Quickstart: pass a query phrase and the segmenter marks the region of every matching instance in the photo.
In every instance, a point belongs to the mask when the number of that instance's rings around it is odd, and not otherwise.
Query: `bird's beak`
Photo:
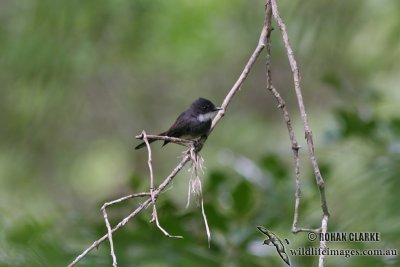
[[[214,111],[218,111],[224,109],[221,107],[215,107]]]

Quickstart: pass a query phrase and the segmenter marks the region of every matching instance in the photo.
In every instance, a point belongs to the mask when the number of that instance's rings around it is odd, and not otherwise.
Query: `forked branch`
[[[312,133],[310,129],[303,99],[300,81],[301,81],[300,73],[294,55],[293,51],[290,45],[286,27],[281,17],[275,0],[266,0],[266,16],[265,23],[268,33],[266,42],[267,46],[266,53],[266,59],[267,89],[271,91],[278,103],[278,106],[281,110],[288,129],[289,137],[291,142],[295,165],[295,179],[296,183],[295,202],[294,216],[292,228],[292,233],[305,232],[318,232],[327,233],[329,214],[325,191],[325,185],[321,174],[319,168],[315,154]],[[271,24],[271,12],[281,32],[283,42],[286,49],[289,62],[292,69],[295,92],[302,120],[310,160],[312,165],[320,195],[322,214],[321,227],[316,229],[308,228],[298,228],[300,199],[301,195],[299,151],[300,147],[295,136],[290,117],[285,105],[284,101],[272,83],[271,72],[271,43],[270,32],[272,31]],[[324,254],[319,255],[319,267],[324,267]],[[320,243],[321,250],[326,247],[326,244],[323,239]]]

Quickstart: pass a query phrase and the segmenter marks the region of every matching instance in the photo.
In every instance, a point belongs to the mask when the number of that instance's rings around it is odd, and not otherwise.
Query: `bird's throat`
[[[213,115],[213,112],[208,112],[210,113],[203,114],[199,114],[197,117],[198,121],[203,122],[204,122],[211,119]]]

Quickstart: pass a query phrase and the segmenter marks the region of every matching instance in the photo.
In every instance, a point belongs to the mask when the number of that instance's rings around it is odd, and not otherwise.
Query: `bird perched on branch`
[[[166,131],[159,134],[160,136],[164,136],[180,138],[187,139],[192,139],[203,136],[208,132],[211,127],[212,121],[212,117],[215,112],[222,109],[222,108],[216,106],[209,100],[203,98],[199,98],[193,102],[187,110],[180,114],[173,125]],[[136,146],[135,149],[139,149],[145,146],[145,141]],[[170,142],[168,141],[164,141],[163,146]],[[156,141],[157,140],[149,140],[149,143]]]

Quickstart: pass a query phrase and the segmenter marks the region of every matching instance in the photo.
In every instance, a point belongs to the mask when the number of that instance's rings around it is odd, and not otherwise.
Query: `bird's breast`
[[[191,135],[193,137],[198,137],[203,135],[207,133],[211,126],[211,119],[209,119],[204,121],[196,120],[196,122],[190,124],[187,134]]]

